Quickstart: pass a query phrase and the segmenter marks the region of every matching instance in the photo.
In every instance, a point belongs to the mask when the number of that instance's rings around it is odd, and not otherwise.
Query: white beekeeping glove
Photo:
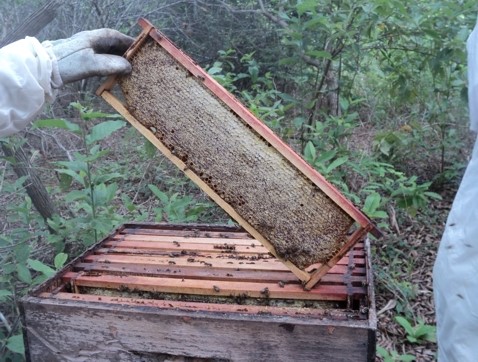
[[[132,43],[134,39],[115,30],[111,29],[96,29],[98,30],[86,31],[78,33],[69,38],[52,41],[47,41],[42,44],[49,52],[53,53],[54,58],[57,62],[57,68],[61,82],[55,81],[55,73],[56,69],[53,70],[53,85],[56,89],[63,84],[72,82],[93,76],[101,76],[115,74],[124,74],[131,71],[131,66],[127,60],[121,56]]]
[[[37,39],[30,37],[17,41],[0,49],[0,137],[6,137],[24,129],[41,110],[45,102],[52,102],[56,94],[56,89],[67,83],[93,76],[128,73],[131,69],[129,62],[121,56],[132,43],[133,39],[117,31],[110,29],[99,29],[78,33],[70,38],[40,43]]]

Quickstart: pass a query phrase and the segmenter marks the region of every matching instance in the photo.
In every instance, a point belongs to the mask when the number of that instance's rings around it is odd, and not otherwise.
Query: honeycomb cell
[[[325,193],[282,155],[203,84],[203,80],[195,77],[155,42],[149,39],[130,60],[132,64],[132,73],[119,79],[129,112],[148,129],[155,128],[161,142],[178,155],[187,155],[187,163],[194,166],[194,173],[207,184],[215,188],[222,199],[233,207],[235,211],[273,245],[278,255],[303,269],[317,262],[326,262],[340,249],[353,222],[352,218],[329,198]]]

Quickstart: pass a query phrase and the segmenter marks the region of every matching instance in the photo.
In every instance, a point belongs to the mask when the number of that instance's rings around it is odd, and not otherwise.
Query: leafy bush
[[[407,335],[406,336],[407,340],[412,343],[420,343],[424,341],[436,342],[436,326],[428,325],[421,321],[417,325],[413,326],[411,324],[407,319],[401,316],[396,316],[395,321],[403,327]]]

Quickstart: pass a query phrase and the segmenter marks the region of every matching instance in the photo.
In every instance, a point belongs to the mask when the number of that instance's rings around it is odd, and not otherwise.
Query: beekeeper
[[[478,142],[476,140],[472,155],[449,214],[435,264],[433,273],[437,323],[438,357],[439,362],[452,361],[463,362],[470,361],[478,361]],[[468,64],[468,86],[469,108],[471,127],[473,131],[478,132],[478,23],[467,40]]]
[[[10,44],[0,49],[0,137],[9,136],[25,128],[41,110],[45,102],[51,102],[55,99],[56,90],[64,84],[93,76],[128,73],[132,70],[129,62],[121,56],[132,43],[133,39],[115,30],[109,29],[100,29],[96,30],[80,32],[70,38],[40,43],[36,38],[28,37]]]

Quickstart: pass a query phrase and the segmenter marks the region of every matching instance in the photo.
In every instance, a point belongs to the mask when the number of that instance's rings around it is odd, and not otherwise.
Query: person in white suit
[[[472,155],[460,185],[447,220],[435,263],[433,273],[434,294],[436,309],[438,353],[438,362],[448,361],[465,362],[478,361],[478,141],[475,141]],[[470,127],[472,131],[478,132],[478,23],[467,41],[468,71],[468,88]]]
[[[70,38],[40,43],[35,37],[28,37],[10,44],[0,49],[0,137],[5,137],[23,130],[35,117],[39,113],[46,102],[52,102],[56,94],[56,90],[64,84],[93,76],[128,73],[132,70],[129,62],[121,56],[132,43],[132,38],[112,29],[98,29],[77,33]]]

